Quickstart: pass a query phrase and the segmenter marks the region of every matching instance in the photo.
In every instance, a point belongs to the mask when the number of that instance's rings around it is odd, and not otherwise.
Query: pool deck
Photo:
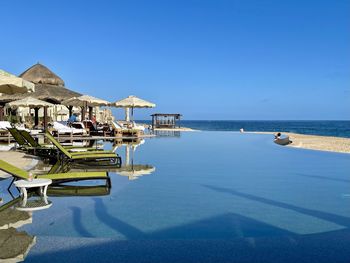
[[[25,153],[14,151],[0,151],[0,159],[5,161],[22,169],[26,170],[30,170],[36,166],[38,164],[39,160],[34,156],[29,155]],[[1,171],[0,172],[0,178],[6,178],[11,176]]]

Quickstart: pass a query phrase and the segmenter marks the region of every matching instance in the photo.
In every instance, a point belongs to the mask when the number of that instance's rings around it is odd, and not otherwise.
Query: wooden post
[[[85,119],[85,107],[81,107],[82,111],[81,109],[81,121],[83,122]]]
[[[34,109],[35,114],[34,118],[35,122],[34,120],[34,125],[37,126],[39,125],[39,109],[40,108],[36,107]]]
[[[45,106],[44,107],[44,117],[43,121],[44,131],[48,130],[47,129],[48,124],[47,119],[47,108],[49,107]]]
[[[3,121],[4,119],[4,106],[2,105],[0,105],[0,121]]]
[[[91,106],[87,107],[89,108],[89,120],[92,120],[93,114],[93,107]]]
[[[73,112],[73,106],[68,106],[69,113],[69,117],[71,117]],[[61,116],[61,118],[62,118],[62,117]]]

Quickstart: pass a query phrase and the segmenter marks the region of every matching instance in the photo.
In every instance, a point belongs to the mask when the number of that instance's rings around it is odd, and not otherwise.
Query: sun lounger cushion
[[[59,134],[83,134],[87,132],[83,129],[78,129],[70,127],[69,127],[58,122],[54,122],[53,127],[58,133]]]
[[[8,128],[12,128],[11,124],[9,123],[11,122],[5,121],[0,121],[0,130],[7,130]]]

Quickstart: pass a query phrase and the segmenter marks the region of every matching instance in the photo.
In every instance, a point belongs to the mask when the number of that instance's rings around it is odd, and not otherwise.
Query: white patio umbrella
[[[0,93],[12,94],[21,93],[33,92],[35,91],[35,87],[34,83],[28,81],[22,78],[16,76],[5,71],[1,70],[0,71]]]
[[[68,106],[83,107],[82,118],[84,118],[85,112],[85,108],[90,107],[89,114],[90,115],[89,117],[91,120],[92,114],[92,107],[101,106],[106,106],[110,104],[108,101],[91,96],[87,95],[81,95],[83,96],[75,97],[62,101],[61,104]]]
[[[83,96],[75,97],[62,101],[61,104],[68,106],[78,106],[82,107],[87,106],[91,107],[100,106],[106,106],[110,104],[108,101],[91,96],[87,95],[81,95]]]
[[[128,121],[130,121],[129,112],[129,108],[131,108],[132,110],[132,119],[133,117],[133,109],[135,108],[153,108],[157,105],[132,95],[128,96],[128,97],[121,100],[115,102],[110,105],[116,107],[125,108],[126,110],[126,116],[125,120]]]
[[[119,169],[119,171],[117,171],[118,174],[123,176],[127,176],[129,180],[134,180],[144,175],[148,175],[154,172],[156,168],[150,165],[141,165],[143,164],[134,165],[133,163],[130,165],[124,166]]]
[[[6,104],[6,106],[13,108],[24,107],[33,107],[31,108],[40,107],[50,107],[55,105],[48,102],[31,97],[26,97],[26,98],[19,100],[13,101]]]
[[[31,97],[26,97],[26,98],[19,100],[13,101],[6,104],[6,106],[11,108],[26,107],[34,108],[35,110],[35,125],[38,125],[38,112],[39,108],[44,107],[44,129],[48,128],[47,127],[46,116],[47,118],[47,107],[51,107],[55,105],[42,100],[41,100]]]

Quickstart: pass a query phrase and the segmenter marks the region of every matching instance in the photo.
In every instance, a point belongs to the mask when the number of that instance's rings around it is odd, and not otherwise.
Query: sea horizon
[[[309,135],[330,136],[346,138],[350,138],[350,120],[276,120],[181,120],[180,125],[187,128],[191,128],[196,130],[213,131],[239,131],[242,127],[245,131],[278,132],[287,132],[304,134]],[[138,120],[135,122],[140,122],[148,124],[152,124],[150,120]]]

